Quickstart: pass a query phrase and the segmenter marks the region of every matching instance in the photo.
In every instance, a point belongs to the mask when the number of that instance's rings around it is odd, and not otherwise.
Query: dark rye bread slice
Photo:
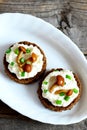
[[[15,74],[10,72],[8,68],[8,62],[6,62],[6,53],[4,56],[4,60],[3,60],[5,71],[10,78],[15,81],[22,84],[28,84],[32,83],[36,81],[40,78],[41,75],[43,75],[46,69],[46,59],[45,55],[43,51],[39,46],[34,43],[32,43],[27,41],[23,41],[18,43],[18,44],[22,45],[20,44],[29,45],[27,46],[31,45],[36,46],[40,51],[43,56],[43,65],[41,71],[39,72],[33,77],[25,79],[18,79]],[[10,46],[9,48],[13,46],[14,45]]]
[[[47,101],[49,100],[42,97],[42,93],[41,86],[44,79],[48,74],[54,71],[56,69],[51,69],[53,70],[51,70],[48,72],[47,73],[44,77],[42,81],[41,81],[37,92],[38,94],[38,96],[42,104],[47,108],[51,110],[60,112],[63,111],[67,110],[71,110],[71,109],[79,100],[81,96],[82,91],[82,87],[79,79],[77,75],[73,73],[74,75],[74,77],[77,82],[77,84],[79,88],[79,93],[76,99],[74,99],[72,103],[66,107],[61,107],[52,105],[51,102]],[[64,69],[59,68],[57,69],[56,70],[58,70],[60,71]]]

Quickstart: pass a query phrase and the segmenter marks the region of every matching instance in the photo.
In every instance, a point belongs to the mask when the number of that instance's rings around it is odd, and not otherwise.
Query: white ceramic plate
[[[86,118],[87,116],[87,62],[81,51],[79,49],[71,40],[60,31],[48,23],[40,19],[30,15],[21,14],[15,13],[16,14],[9,13],[5,13],[7,14],[1,14],[0,17],[0,99],[9,106],[20,113],[32,119],[42,122],[52,124],[61,124],[65,125],[66,124],[70,124],[78,122]],[[73,109],[63,112],[56,112],[46,109],[41,103],[38,98],[37,94],[38,82],[35,83],[31,85],[21,85],[9,79],[5,73],[4,74],[3,58],[5,51],[8,47],[14,43],[20,41],[24,41],[22,40],[26,40],[28,41],[37,43],[44,51],[46,55],[47,59],[47,69],[56,68],[60,68],[70,69],[74,71],[74,72],[78,74],[83,86],[83,91],[81,99]]]

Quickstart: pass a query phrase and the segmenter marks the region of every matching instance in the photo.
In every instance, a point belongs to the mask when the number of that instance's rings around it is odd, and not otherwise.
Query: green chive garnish
[[[78,93],[78,91],[75,87],[73,90],[74,93]]]
[[[17,47],[14,51],[14,53],[18,55],[19,53],[19,49]]]
[[[64,85],[66,85],[66,82],[64,82]]]
[[[56,100],[56,104],[61,105],[62,104],[62,100]]]
[[[71,80],[73,78],[69,75],[66,75],[66,78]]]
[[[49,83],[46,81],[44,81],[43,84],[47,85]]]
[[[31,50],[27,48],[26,51],[26,53],[31,53]]]
[[[10,64],[11,66],[15,66],[13,65],[16,63],[12,62]]]
[[[66,94],[63,92],[62,92],[58,95],[63,96]]]
[[[69,96],[65,96],[64,98],[67,102],[70,98]]]
[[[25,61],[26,60],[22,57],[20,60],[21,63],[24,63]]]
[[[44,93],[47,93],[49,91],[46,89],[44,89]]]
[[[25,76],[25,72],[21,72],[21,76],[24,77]]]
[[[11,48],[10,48],[6,50],[6,54],[9,54],[11,52]]]

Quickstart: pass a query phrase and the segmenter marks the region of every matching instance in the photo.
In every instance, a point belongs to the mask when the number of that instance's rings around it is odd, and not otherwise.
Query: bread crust
[[[13,80],[19,83],[24,84],[28,84],[32,83],[36,81],[40,78],[41,75],[43,75],[46,69],[46,63],[47,65],[46,61],[46,57],[43,51],[39,46],[34,43],[32,43],[27,41],[23,41],[18,43],[18,44],[22,45],[20,44],[29,45],[27,46],[31,45],[36,46],[40,51],[43,56],[43,65],[41,71],[39,72],[33,77],[25,79],[18,79],[16,75],[10,72],[8,68],[8,62],[6,62],[6,53],[4,56],[3,62],[5,70],[5,71],[8,76],[9,77]],[[10,46],[9,48],[13,46],[14,45]]]
[[[41,88],[42,82],[46,76],[50,73],[54,71],[55,69],[51,69],[53,70],[48,71],[46,75],[45,75],[43,79],[40,83],[37,93],[38,93],[38,96],[42,104],[47,108],[51,110],[60,112],[63,111],[67,110],[71,110],[71,109],[79,100],[81,96],[82,88],[81,83],[77,75],[73,73],[74,75],[74,77],[77,82],[77,84],[79,88],[79,93],[76,99],[74,99],[74,101],[66,107],[61,107],[52,105],[51,102],[47,101],[49,100],[42,97],[42,92]],[[58,70],[60,71],[64,69],[61,68],[59,68],[55,70]]]

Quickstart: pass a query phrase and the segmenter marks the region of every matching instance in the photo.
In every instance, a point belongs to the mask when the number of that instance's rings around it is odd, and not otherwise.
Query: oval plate
[[[0,85],[0,99],[9,106],[13,109],[22,114],[32,119],[42,122],[52,124],[63,124],[63,125],[76,123],[86,118],[87,116],[87,66],[87,62],[84,56],[78,47],[65,35],[59,30],[50,24],[40,19],[30,15],[21,14],[17,13],[11,14],[13,13],[6,13],[0,15]],[[4,71],[3,61],[3,57],[6,49],[11,45],[16,42],[22,41],[26,41],[24,40],[28,41],[33,42],[39,45],[44,51],[46,55],[47,59],[47,69],[58,68],[70,69],[76,73],[78,74],[82,84],[83,90],[81,98],[79,102],[74,106],[72,110],[70,110],[62,112],[56,112],[49,110],[45,108],[44,107],[39,100],[37,94],[38,82],[35,83],[30,85],[22,85],[17,83],[13,81],[8,78]]]

